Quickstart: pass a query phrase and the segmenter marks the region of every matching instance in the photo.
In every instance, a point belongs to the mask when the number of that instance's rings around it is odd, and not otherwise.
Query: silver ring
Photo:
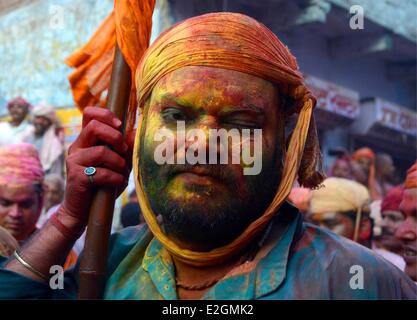
[[[93,176],[96,172],[97,171],[95,167],[91,167],[90,165],[90,167],[86,167],[84,170],[84,174],[87,175],[89,179],[92,184],[94,183],[93,178]]]

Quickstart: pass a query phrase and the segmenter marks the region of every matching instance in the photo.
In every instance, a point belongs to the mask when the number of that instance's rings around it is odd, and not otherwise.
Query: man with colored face
[[[312,191],[310,203],[310,208],[307,220],[319,226],[330,230],[339,235],[355,241],[365,246],[370,247],[372,225],[369,216],[369,211],[368,207],[370,199],[368,190],[363,186],[357,182],[341,178],[330,177],[325,180],[322,188]]]
[[[405,263],[402,257],[402,242],[396,238],[395,234],[398,228],[404,220],[404,218],[399,208],[403,195],[404,188],[402,186],[398,186],[391,189],[385,196],[380,205],[381,220],[379,224],[381,230],[379,235],[374,238],[373,246],[373,250],[395,265],[402,270],[404,270]]]
[[[29,144],[18,144],[0,148],[0,225],[9,231],[13,237],[22,243],[36,230],[36,223],[42,210],[43,200],[43,182],[44,174],[35,148]]]
[[[399,207],[404,216],[405,220],[401,223],[396,232],[396,237],[402,241],[403,245],[403,257],[406,263],[405,272],[415,281],[417,281],[417,162],[408,170],[405,184],[405,188],[402,200]]]
[[[2,250],[4,255],[11,255],[11,249],[17,250],[29,240],[37,230],[36,224],[41,213],[44,201],[44,172],[37,151],[32,144],[22,143],[3,147],[0,147],[0,226],[7,230],[11,236],[15,238],[17,242],[15,248],[9,246],[9,250]],[[67,268],[74,264],[77,258],[75,252],[71,250],[65,257],[63,267]]]
[[[333,164],[329,172],[329,176],[334,177],[349,179],[353,178],[352,177],[352,170],[349,158],[343,157],[342,158],[336,159]]]
[[[136,78],[137,101],[140,111],[132,163],[139,202],[147,225],[125,229],[112,237],[104,294],[105,299],[259,299],[416,298],[416,289],[413,283],[394,267],[362,247],[325,230],[304,224],[301,214],[285,201],[297,175],[301,186],[317,187],[323,176],[317,171],[319,150],[312,112],[315,101],[305,86],[294,57],[272,32],[250,17],[232,13],[214,13],[188,19],[162,34],[145,53],[137,67]],[[37,280],[47,276],[50,265],[59,263],[65,253],[84,230],[94,189],[98,186],[116,186],[118,193],[125,187],[129,175],[132,134],[125,141],[120,133],[121,122],[108,110],[91,107],[84,110],[82,131],[69,150],[65,199],[56,216],[57,221],[48,223],[19,254],[33,271],[15,259],[3,262],[0,271],[0,297],[74,298],[78,286],[76,270],[67,279],[65,290],[51,290]],[[363,266],[365,281],[363,290],[355,290],[351,284],[351,268],[354,264]],[[298,121],[288,143],[285,133],[285,125],[289,116],[298,114]],[[210,136],[222,133],[231,135],[225,139]],[[15,287],[31,289],[22,293]]]
[[[21,97],[18,97],[8,102],[7,106],[10,116],[10,121],[0,123],[0,147],[3,146],[27,141],[31,134],[33,130],[33,126],[27,121],[27,116],[31,107],[30,103]]]
[[[273,85],[262,79],[234,71],[205,67],[189,66],[174,71],[161,79],[155,87],[144,115],[147,120],[143,132],[144,142],[142,152],[143,181],[154,210],[162,215],[165,231],[180,242],[187,241],[198,251],[206,251],[229,243],[266,209],[274,196],[279,177],[278,161],[282,156],[278,147],[277,123],[279,123],[279,113],[276,106],[280,104],[277,92]],[[155,134],[163,127],[175,132],[178,121],[184,121],[187,132],[197,129],[208,137],[210,129],[238,130],[249,129],[262,129],[262,157],[263,161],[261,173],[257,175],[244,175],[242,164],[232,164],[230,160],[225,164],[188,164],[158,165],[154,159],[155,150],[161,142],[154,140]],[[185,152],[193,145],[199,150],[199,145],[186,141]],[[196,142],[206,148],[207,139],[200,139]],[[228,153],[231,159],[233,145],[231,142]],[[178,157],[180,149],[174,151]]]

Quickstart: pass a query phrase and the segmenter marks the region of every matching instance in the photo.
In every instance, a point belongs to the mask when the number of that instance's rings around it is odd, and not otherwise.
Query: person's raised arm
[[[106,109],[94,107],[87,107],[83,113],[82,129],[78,137],[70,147],[66,162],[67,172],[66,188],[64,201],[54,216],[19,250],[18,255],[23,262],[13,257],[6,263],[5,268],[36,280],[42,280],[41,276],[30,270],[24,262],[48,279],[51,265],[63,265],[67,256],[77,239],[84,231],[88,221],[88,215],[93,194],[95,187],[104,186],[116,187],[121,192],[127,185],[131,164],[131,143],[125,142],[120,130],[122,124],[113,113]],[[93,167],[97,171],[91,176],[86,175],[84,171],[87,167]]]

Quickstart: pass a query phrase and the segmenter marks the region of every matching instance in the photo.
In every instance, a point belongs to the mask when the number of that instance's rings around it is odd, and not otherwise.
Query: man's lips
[[[18,230],[19,229],[22,227],[22,224],[10,223],[6,225],[8,229]]]
[[[187,171],[177,173],[177,177],[179,177],[185,181],[186,183],[199,185],[204,186],[208,186],[213,184],[217,180],[211,175],[210,175],[203,173],[199,173]]]
[[[404,245],[403,249],[404,249],[403,253],[403,257],[406,263],[407,264],[411,264],[416,262],[417,260],[417,249],[415,246],[405,245]]]

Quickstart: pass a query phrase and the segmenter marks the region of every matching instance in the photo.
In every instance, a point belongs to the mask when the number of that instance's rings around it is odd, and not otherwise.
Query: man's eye
[[[228,126],[233,127],[240,129],[261,129],[263,125],[264,118],[263,115],[257,115],[249,114],[242,112],[237,112],[226,116],[222,118],[222,123]]]
[[[231,127],[242,129],[253,129],[260,128],[259,124],[252,122],[244,120],[236,119],[229,119],[231,120],[227,120],[223,121],[223,123]]]
[[[31,200],[27,201],[23,201],[25,202],[21,203],[21,207],[27,209],[31,208],[34,204],[35,203]]]
[[[182,121],[186,121],[187,119],[187,117],[185,113],[179,109],[177,108],[167,108],[162,111],[162,117],[164,121],[168,123],[171,122]]]
[[[0,199],[0,205],[4,207],[7,207],[11,205],[11,202],[7,200],[3,199]]]

